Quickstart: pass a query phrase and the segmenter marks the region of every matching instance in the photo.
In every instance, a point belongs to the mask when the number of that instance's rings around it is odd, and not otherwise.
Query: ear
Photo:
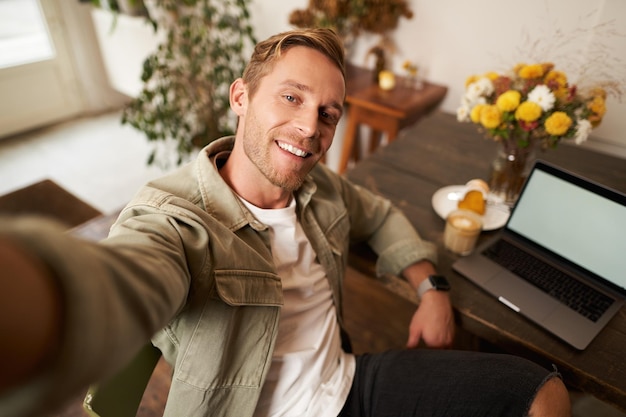
[[[248,99],[247,88],[244,82],[241,78],[239,78],[233,82],[230,87],[230,106],[233,111],[241,118],[245,113],[247,108]]]

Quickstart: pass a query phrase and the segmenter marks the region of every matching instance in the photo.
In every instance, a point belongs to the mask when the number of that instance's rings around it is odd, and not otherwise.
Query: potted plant
[[[150,17],[161,30],[166,29],[166,39],[144,62],[142,75],[143,89],[123,110],[122,123],[130,125],[143,132],[155,146],[148,159],[148,164],[158,163],[168,165],[172,153],[160,153],[163,142],[176,148],[176,163],[180,164],[195,150],[222,136],[233,134],[236,126],[236,119],[229,110],[229,89],[231,81],[241,75],[247,61],[247,54],[256,42],[250,22],[248,5],[250,0],[154,0],[146,3]]]
[[[143,0],[78,0],[85,3],[90,2],[95,7],[111,11],[116,13],[120,13],[132,16],[147,16],[146,9]]]

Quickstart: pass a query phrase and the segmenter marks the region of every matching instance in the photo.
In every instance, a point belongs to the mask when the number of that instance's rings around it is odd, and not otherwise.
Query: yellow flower
[[[546,131],[551,135],[556,136],[560,136],[565,134],[571,126],[573,122],[571,118],[564,112],[556,111],[550,116],[546,119],[544,124]]]
[[[486,77],[492,81],[493,81],[500,77],[500,75],[496,72],[492,72],[494,71],[490,72],[489,72],[484,75]]]
[[[405,60],[402,66],[403,69],[408,73],[413,76],[417,74],[417,66],[413,62],[409,60]]]
[[[587,105],[588,109],[593,113],[587,118],[591,123],[593,127],[597,127],[601,122],[606,111],[605,92],[601,89],[597,89],[602,91],[596,91],[599,95],[595,96]]]
[[[544,75],[544,68],[542,64],[534,64],[530,65],[525,65],[520,68],[518,74],[522,79],[528,79],[539,78]]]
[[[481,77],[477,75],[473,75],[469,77],[468,77],[465,82],[465,86],[467,89],[467,85],[468,86],[479,79]]]
[[[473,123],[480,123],[480,115],[482,111],[482,109],[486,106],[483,104],[476,104],[471,110],[470,114],[470,118]]]
[[[552,90],[554,95],[558,100],[563,101],[567,101],[569,94],[569,89],[567,85],[568,82],[566,74],[561,71],[551,70],[546,74],[544,80],[545,84]]]
[[[601,117],[605,114],[606,110],[606,104],[604,98],[601,96],[595,96],[592,101],[590,101],[587,105],[588,108],[595,114]]]
[[[599,96],[603,98],[604,99],[606,99],[607,95],[607,94],[604,88],[600,87],[597,87],[593,89],[591,93],[594,96]]]
[[[519,71],[528,64],[524,63],[519,63],[514,66],[513,71],[515,74],[519,74]]]
[[[549,85],[551,81],[552,82],[557,86],[560,88],[568,86],[567,85],[567,79],[566,74],[560,71],[552,70],[546,74],[545,79],[545,83]]]
[[[519,106],[521,97],[521,92],[514,90],[508,90],[499,96],[496,101],[496,105],[501,111],[505,111],[507,112],[515,110]]]
[[[486,128],[491,129],[498,127],[502,120],[501,116],[501,112],[496,105],[485,105],[480,113],[480,121],[482,125]]]
[[[550,62],[546,62],[541,64],[543,71],[544,74],[549,72],[554,68],[554,64]]]
[[[593,114],[589,116],[588,119],[592,126],[595,127],[599,126],[602,120],[602,116],[601,116]]]
[[[535,121],[540,117],[542,113],[542,109],[538,104],[533,102],[525,101],[519,105],[515,113],[515,119],[520,120],[527,122],[531,122]]]
[[[560,87],[552,91],[556,99],[565,102],[569,99],[570,92],[569,88],[565,87]]]

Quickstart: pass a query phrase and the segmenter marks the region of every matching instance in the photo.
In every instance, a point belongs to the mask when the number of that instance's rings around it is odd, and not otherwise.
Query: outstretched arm
[[[101,242],[84,241],[67,234],[57,223],[38,218],[0,218],[0,348],[0,415],[29,415],[54,410],[89,384],[109,376],[128,362],[156,331],[164,326],[184,304],[189,287],[190,275],[186,266],[186,255],[202,258],[206,245],[199,244],[193,247],[196,252],[185,251],[181,243],[188,232],[200,235],[199,228],[187,227],[171,221],[171,216],[155,214],[133,216],[128,225],[120,225],[117,236]]]
[[[3,341],[0,346],[0,393],[18,385],[26,379],[33,376],[46,365],[47,360],[60,348],[63,309],[61,294],[53,274],[43,261],[8,239],[0,239],[0,305],[2,309],[0,316],[0,331]]]

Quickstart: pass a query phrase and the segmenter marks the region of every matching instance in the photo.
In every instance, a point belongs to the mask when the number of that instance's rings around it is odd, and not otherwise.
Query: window
[[[53,58],[55,53],[38,0],[0,0],[0,68],[4,68]]]

